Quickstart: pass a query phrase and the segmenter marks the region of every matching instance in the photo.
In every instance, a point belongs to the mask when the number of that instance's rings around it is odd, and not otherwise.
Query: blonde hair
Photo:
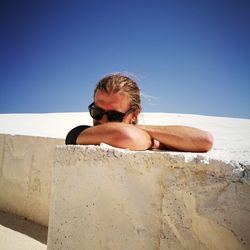
[[[138,110],[138,114],[141,110],[141,105],[140,90],[135,80],[128,76],[124,74],[120,73],[114,73],[109,75],[108,75],[103,78],[98,82],[94,91],[94,97],[95,95],[97,90],[104,91],[107,93],[112,93],[112,92],[116,93],[118,92],[126,94],[130,99],[131,103],[131,108]]]

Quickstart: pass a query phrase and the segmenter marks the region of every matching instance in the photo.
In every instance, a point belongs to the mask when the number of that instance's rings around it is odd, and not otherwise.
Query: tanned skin
[[[122,122],[109,122],[105,114],[101,120],[93,120],[94,126],[86,129],[78,136],[76,143],[86,145],[90,144],[97,145],[104,143],[121,148],[127,148],[133,150],[158,149],[192,152],[207,152],[212,148],[213,142],[213,138],[210,133],[196,128],[185,126],[162,126],[140,125],[134,125],[132,124],[139,114],[137,110],[125,116]],[[96,105],[105,110],[116,110],[122,112],[126,112],[130,107],[130,99],[126,94],[120,93],[107,93],[103,91],[97,90],[94,99]]]

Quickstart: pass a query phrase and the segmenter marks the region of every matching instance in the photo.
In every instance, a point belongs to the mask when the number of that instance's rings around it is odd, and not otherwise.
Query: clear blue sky
[[[142,1],[130,0],[82,0],[38,1],[0,0],[0,113],[38,113],[61,112],[86,112],[88,104],[92,101],[92,92],[97,81],[105,74],[120,71],[134,74],[144,95],[143,104],[145,112],[187,113],[220,116],[250,118],[250,0],[244,0],[189,0],[146,0]]]

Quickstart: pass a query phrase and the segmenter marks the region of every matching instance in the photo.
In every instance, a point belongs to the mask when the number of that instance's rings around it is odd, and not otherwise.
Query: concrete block
[[[45,138],[40,137],[24,136],[0,135],[0,155],[1,159],[0,170],[0,209],[4,211],[10,212],[27,218],[43,225],[48,225],[49,200],[51,188],[51,176],[54,159],[54,150],[56,145],[63,144],[63,140],[59,139]]]
[[[50,209],[48,244],[48,250],[79,249],[132,249],[136,250],[151,249],[250,249],[250,202],[249,165],[247,161],[228,162],[211,158],[205,154],[189,154],[173,152],[145,151],[138,152],[107,147],[103,146],[58,146],[56,150],[56,159],[53,172],[52,195]]]

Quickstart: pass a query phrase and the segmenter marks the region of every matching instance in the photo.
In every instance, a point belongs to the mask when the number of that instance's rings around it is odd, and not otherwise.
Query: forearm
[[[110,142],[114,139],[115,135],[113,132],[114,128],[110,127],[111,126],[104,125],[94,126],[86,129],[80,133],[78,137],[77,136],[76,144],[85,145],[98,145],[101,143],[105,143],[110,144]]]
[[[210,150],[212,146],[213,142],[213,138],[211,134],[205,131],[196,128],[183,126],[162,126],[140,125],[136,125],[141,129],[145,130],[155,140],[159,142],[159,148],[162,148],[163,144],[166,148],[180,151],[199,152],[206,152]]]
[[[86,129],[78,136],[77,140],[77,144],[87,145],[91,144],[94,145],[98,145],[101,143],[105,143],[115,147],[123,148],[127,148],[133,150],[144,150],[150,148],[152,143],[150,135],[145,131],[138,128],[133,125],[126,124],[122,123],[117,123],[111,122],[113,123],[108,123],[96,126]]]

